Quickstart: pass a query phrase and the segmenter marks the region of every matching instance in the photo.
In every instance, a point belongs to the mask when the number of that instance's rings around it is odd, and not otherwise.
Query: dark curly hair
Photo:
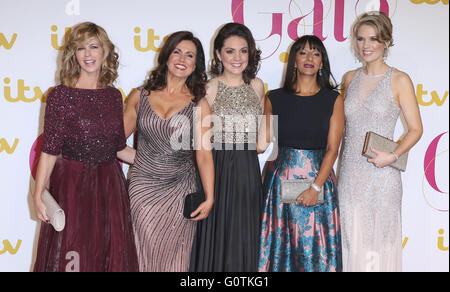
[[[206,95],[206,90],[205,88],[207,80],[204,51],[200,40],[194,36],[192,32],[186,31],[180,31],[172,34],[169,37],[165,42],[158,57],[158,64],[157,68],[150,72],[149,77],[144,84],[144,89],[150,92],[164,89],[167,85],[167,78],[168,70],[167,63],[170,56],[176,48],[179,43],[185,40],[191,41],[195,44],[197,52],[196,53],[196,64],[194,72],[186,79],[186,84],[192,94],[195,98],[194,101],[198,101]]]
[[[320,88],[337,89],[337,84],[335,79],[331,72],[330,64],[328,55],[325,47],[323,43],[317,36],[313,35],[306,35],[295,41],[290,50],[289,57],[286,70],[284,86],[283,87],[286,91],[290,92],[295,93],[295,88],[297,80],[297,70],[295,67],[297,52],[305,48],[307,43],[311,49],[317,49],[320,53],[322,57],[323,68],[321,70],[321,74],[317,74],[317,83]],[[334,81],[333,83],[331,79]]]
[[[220,52],[224,45],[224,43],[229,37],[234,36],[238,36],[243,38],[247,41],[249,52],[249,60],[247,68],[243,71],[243,79],[246,84],[250,84],[251,80],[255,78],[258,71],[260,67],[261,56],[261,52],[258,48],[257,50],[255,41],[251,32],[245,25],[237,23],[228,23],[223,26],[218,33],[214,41],[214,57],[211,63],[211,68],[210,73],[215,76],[221,75],[224,71],[223,65],[221,67],[221,62],[218,57],[217,52],[218,50]]]

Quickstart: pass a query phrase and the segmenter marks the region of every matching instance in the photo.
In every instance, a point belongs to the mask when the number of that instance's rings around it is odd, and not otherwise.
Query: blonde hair
[[[115,51],[115,46],[110,40],[105,30],[101,27],[91,22],[84,22],[73,26],[63,48],[62,55],[62,64],[60,74],[59,72],[60,81],[63,85],[71,87],[75,86],[80,74],[80,66],[76,58],[76,51],[79,45],[92,38],[97,38],[101,44],[104,51],[104,57],[98,82],[98,87],[104,87],[112,85],[118,76],[118,55]]]
[[[377,40],[381,43],[385,43],[385,51],[384,56],[387,57],[390,47],[394,46],[393,37],[393,27],[392,23],[390,19],[385,13],[376,11],[374,12],[368,12],[363,14],[358,17],[352,26],[351,35],[351,47],[354,55],[359,61],[363,62],[362,58],[359,53],[357,47],[357,41],[359,28],[363,25],[368,25],[372,27],[376,30],[377,36]]]

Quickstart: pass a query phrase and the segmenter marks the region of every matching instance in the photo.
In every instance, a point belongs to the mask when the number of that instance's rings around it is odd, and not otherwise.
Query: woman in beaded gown
[[[158,58],[158,67],[152,71],[146,83],[130,97],[124,117],[126,136],[138,129],[138,147],[134,166],[131,172],[130,187],[131,208],[139,261],[139,270],[145,272],[188,272],[190,255],[197,222],[206,218],[213,205],[214,170],[210,141],[199,145],[202,135],[209,130],[208,123],[202,123],[204,117],[209,115],[210,111],[208,103],[204,98],[206,80],[204,55],[201,43],[191,32],[181,31],[172,34],[165,43]],[[190,220],[183,217],[184,198],[189,194],[197,191],[202,187],[197,184],[196,162],[207,200],[190,215],[195,219]],[[200,115],[195,114],[196,125],[201,127],[194,127],[194,107],[200,111]],[[195,159],[192,143],[195,134]]]
[[[214,124],[212,141],[215,172],[215,203],[210,215],[207,219],[199,223],[191,257],[190,272],[250,272],[257,271],[257,262],[261,209],[262,205],[261,176],[256,146],[256,135],[258,128],[258,116],[262,114],[264,95],[263,82],[255,77],[259,65],[260,55],[250,31],[243,24],[231,23],[224,26],[219,32],[214,42],[214,59],[212,65],[212,73],[217,77],[209,81],[207,88],[207,98],[211,106]]]
[[[44,188],[49,186],[49,191],[65,212],[66,218],[65,230],[57,233],[50,224],[42,224],[34,269],[38,272],[111,272],[138,271],[138,265],[130,212],[130,206],[125,177],[116,156],[129,163],[133,162],[134,150],[127,148],[123,125],[122,98],[120,91],[111,86],[117,76],[118,58],[113,45],[102,28],[92,23],[82,23],[73,27],[63,51],[63,67],[60,75],[62,84],[55,87],[48,96],[45,116],[42,151],[37,172],[34,199],[35,209],[39,219],[48,223],[45,206],[42,201],[42,195]],[[57,158],[62,152],[62,159]]]
[[[274,115],[278,117],[278,139],[279,151],[276,159],[268,163],[263,185],[264,199],[264,210],[262,227],[259,266],[259,272],[342,272],[342,253],[340,220],[337,187],[333,166],[338,156],[338,151],[344,128],[344,111],[342,98],[331,83],[331,71],[327,53],[322,41],[315,36],[307,35],[302,37],[293,44],[289,56],[284,87],[270,92],[266,105],[265,115],[270,116]],[[286,204],[281,201],[281,180],[294,180],[304,178],[314,181],[311,187],[297,195],[297,204]],[[318,192],[324,189],[324,202],[318,202]]]
[[[346,126],[339,180],[339,188],[343,236],[343,261],[344,271],[360,272],[371,271],[375,272],[402,271],[402,230],[401,226],[402,186],[400,171],[389,166],[401,155],[410,150],[418,141],[422,134],[422,124],[413,85],[408,75],[385,64],[384,59],[387,55],[387,50],[393,44],[392,35],[392,24],[389,18],[383,13],[374,12],[361,15],[354,24],[352,30],[353,49],[357,58],[364,63],[364,67],[345,74],[342,86],[345,92],[345,106]],[[401,112],[404,116],[407,124],[408,131],[394,153],[388,153],[372,149],[378,156],[373,159],[367,159],[361,155],[365,139],[366,132],[371,131],[393,140],[396,123]]]

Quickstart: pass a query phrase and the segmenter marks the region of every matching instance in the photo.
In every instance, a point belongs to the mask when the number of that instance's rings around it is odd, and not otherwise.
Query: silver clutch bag
[[[45,188],[42,196],[42,200],[44,204],[46,207],[46,214],[50,221],[50,223],[54,228],[57,232],[61,232],[64,229],[65,225],[65,214],[61,207],[58,204],[51,194]]]
[[[394,151],[398,147],[397,143],[389,139],[379,135],[373,132],[367,132],[366,135],[362,155],[369,158],[373,158],[377,155],[369,149],[373,148],[379,151],[390,153]],[[392,164],[390,166],[397,169],[401,171],[405,171],[407,165],[408,153],[405,153],[398,157],[400,158]]]
[[[287,204],[295,204],[298,197],[302,192],[310,188],[314,181],[305,178],[303,179],[285,180],[281,179],[281,199],[282,203]],[[317,204],[324,203],[324,192],[323,187],[321,191],[318,195],[318,200]]]

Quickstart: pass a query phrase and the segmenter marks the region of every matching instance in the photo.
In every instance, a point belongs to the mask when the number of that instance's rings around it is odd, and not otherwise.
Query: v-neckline
[[[149,105],[152,112],[160,119],[164,121],[168,121],[169,120],[180,113],[190,105],[193,101],[191,100],[183,107],[179,110],[173,114],[169,117],[165,118],[161,117],[161,115],[157,113],[154,109],[150,100],[150,95],[147,96],[147,101]]]

